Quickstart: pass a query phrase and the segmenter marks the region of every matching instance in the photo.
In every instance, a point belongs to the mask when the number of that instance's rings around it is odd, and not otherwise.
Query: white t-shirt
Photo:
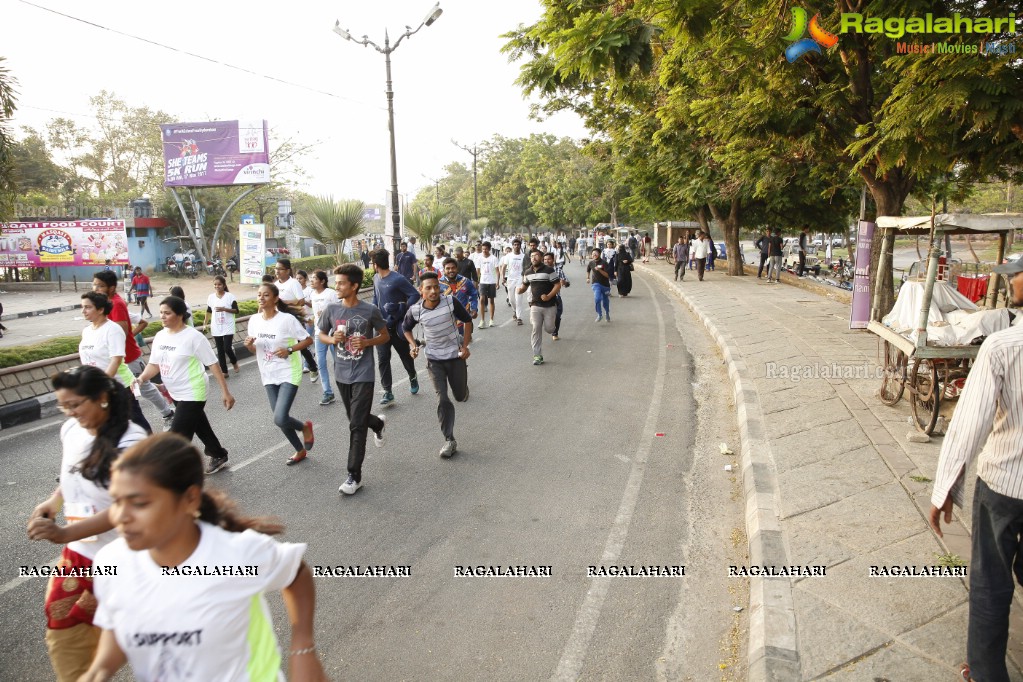
[[[268,320],[260,313],[249,317],[248,336],[255,338],[256,354],[257,362],[264,385],[288,383],[300,386],[302,375],[301,354],[293,353],[286,358],[281,358],[274,355],[274,351],[292,346],[310,336],[305,328],[293,314],[278,312]]]
[[[222,299],[217,297],[216,293],[210,294],[207,300],[207,305],[208,309],[212,310],[210,321],[211,336],[220,336],[233,335],[235,332],[236,313],[217,312],[216,307],[222,307],[230,309],[237,300],[235,296],[229,292],[224,292]]]
[[[699,259],[708,257],[710,248],[710,243],[706,240],[697,240],[694,245],[694,250],[693,257]]]
[[[208,341],[202,334],[191,327],[186,326],[176,334],[165,328],[155,335],[151,344],[152,350],[148,363],[158,365],[164,386],[175,401],[207,401],[209,379],[205,368],[217,363],[217,358]]]
[[[134,678],[146,682],[236,682],[286,680],[281,670],[281,656],[264,593],[289,587],[297,575],[306,544],[278,542],[251,529],[237,534],[204,522],[197,522],[202,536],[193,554],[179,566],[165,568],[155,564],[148,550],[133,552],[121,538],[109,544],[96,556],[95,565],[116,567],[116,575],[95,576],[93,588],[98,604],[93,624],[113,632],[132,669]],[[208,575],[230,568],[244,575]]]
[[[127,387],[134,381],[134,376],[124,362],[126,337],[124,332],[118,323],[108,320],[96,330],[91,323],[83,329],[79,350],[81,364],[97,367],[105,372],[111,361],[112,357],[121,356],[122,362],[117,369],[116,379]]]
[[[70,418],[61,427],[60,436],[62,447],[62,457],[60,469],[60,488],[64,503],[64,514],[68,523],[88,518],[110,507],[112,503],[108,490],[96,483],[87,479],[76,469],[89,455],[95,438],[74,418]],[[113,530],[69,543],[67,548],[90,559],[94,559],[98,550],[118,538],[117,530]],[[119,449],[124,449],[146,438],[147,434],[139,425],[129,421],[128,427],[118,444]]]
[[[297,279],[290,276],[287,282],[276,281],[275,284],[279,292],[279,298],[284,301],[289,303],[302,302],[305,297],[301,286]]]
[[[509,253],[502,258],[501,263],[505,268],[505,279],[509,282],[521,282],[523,265],[522,266],[523,254]]]
[[[489,257],[482,256],[484,254],[479,254],[477,265],[480,277],[480,284],[497,284],[497,269],[499,265],[499,260],[497,256],[492,253]]]
[[[328,287],[319,293],[314,290],[310,293],[310,297],[314,318],[314,327],[318,327],[320,316],[327,306],[332,303],[338,303],[339,301],[336,291]]]

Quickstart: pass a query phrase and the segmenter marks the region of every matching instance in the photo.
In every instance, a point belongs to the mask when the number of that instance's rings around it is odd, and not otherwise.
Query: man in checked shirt
[[[945,524],[951,523],[953,503],[962,507],[964,496],[964,475],[974,457],[980,452],[973,504],[967,661],[962,667],[963,679],[1005,682],[1009,680],[1005,659],[1008,636],[1010,607],[1014,588],[1013,576],[1023,577],[1023,364],[1023,323],[991,334],[983,343],[971,370],[941,449],[931,501],[930,526],[941,537],[940,521],[943,513]],[[994,268],[993,272],[1007,275],[1014,307],[1023,306],[1023,259]]]

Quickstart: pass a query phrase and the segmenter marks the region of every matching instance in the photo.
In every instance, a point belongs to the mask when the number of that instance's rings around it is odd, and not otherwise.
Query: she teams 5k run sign
[[[267,122],[263,120],[249,121],[224,121],[164,124],[161,128],[165,166],[165,187],[189,187],[263,184],[270,182]]]

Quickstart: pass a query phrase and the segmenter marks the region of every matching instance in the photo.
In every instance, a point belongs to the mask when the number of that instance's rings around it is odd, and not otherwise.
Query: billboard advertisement
[[[867,328],[870,318],[872,284],[869,269],[871,259],[872,241],[876,225],[871,222],[859,221],[857,230],[855,260],[853,298],[850,314],[850,329],[863,329]]]
[[[241,224],[239,227],[240,267],[240,279],[241,283],[260,284],[264,273],[264,255],[266,250],[265,237],[265,224]]]
[[[190,187],[262,184],[270,182],[270,171],[267,124],[265,120],[248,121],[237,120],[207,122],[162,124],[161,129],[165,167],[165,187]]]
[[[128,247],[124,220],[82,220],[77,221],[19,222],[0,224],[0,267],[103,266],[108,258],[113,266],[129,264]]]

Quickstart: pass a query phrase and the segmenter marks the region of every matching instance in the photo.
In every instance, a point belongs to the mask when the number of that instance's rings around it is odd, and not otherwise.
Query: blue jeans
[[[332,344],[324,344],[319,339],[314,337],[319,376],[324,392],[324,397],[333,396],[334,393],[330,383],[329,371],[327,366],[326,357],[328,349],[332,358],[336,363],[336,346]]]
[[[602,305],[603,307],[603,314],[609,316],[609,301],[610,287],[597,283],[592,283],[591,288],[594,294],[595,309],[598,316],[602,316]]]
[[[303,430],[303,423],[290,416],[290,409],[297,395],[298,386],[290,383],[266,384],[265,388],[274,417],[274,422],[285,435],[296,452],[306,449],[302,440],[295,433]]]

